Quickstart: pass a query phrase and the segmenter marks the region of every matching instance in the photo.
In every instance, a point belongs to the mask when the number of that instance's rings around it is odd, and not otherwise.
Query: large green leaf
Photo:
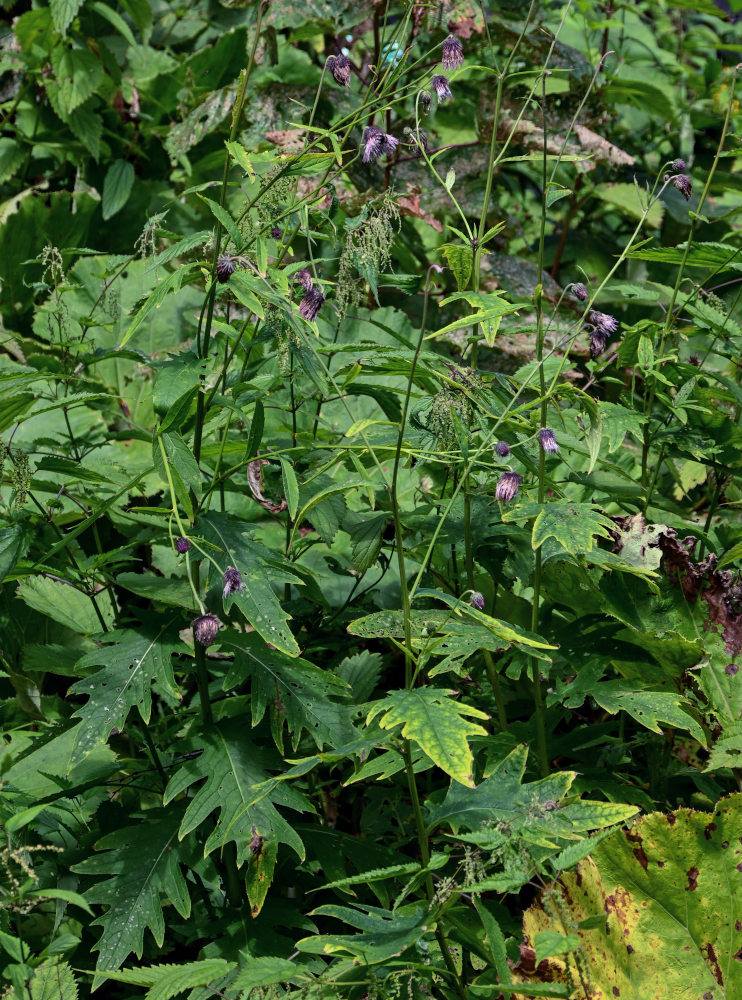
[[[105,970],[108,978],[118,981],[148,988],[144,1000],[170,1000],[178,994],[207,984],[221,978],[234,968],[233,964],[221,958],[209,958],[204,960],[179,964],[169,964],[152,966],[115,972],[111,970]]]
[[[74,713],[82,720],[76,730],[76,745],[71,757],[71,766],[81,760],[107,738],[113,728],[123,729],[130,710],[135,706],[146,723],[150,719],[152,700],[152,683],[160,684],[174,699],[180,697],[174,680],[171,657],[180,644],[177,638],[167,633],[167,623],[159,628],[155,626],[142,626],[138,629],[116,630],[105,635],[105,645],[86,655],[78,662],[78,667],[86,667],[104,665],[102,669],[76,682],[70,690],[74,693],[88,696],[88,701]]]
[[[30,988],[31,1000],[78,1000],[78,987],[73,973],[70,967],[66,962],[58,963],[47,961],[35,969],[30,982]]]
[[[237,606],[251,626],[268,642],[289,655],[299,655],[299,647],[287,623],[290,617],[283,609],[271,585],[289,582],[300,585],[301,580],[282,566],[274,555],[254,541],[243,524],[225,514],[211,512],[198,519],[197,531],[217,548],[219,562],[223,562],[222,572],[230,565],[242,574],[242,587],[225,598],[226,611],[233,604]],[[219,582],[212,566],[210,572],[210,585]]]
[[[310,954],[351,955],[357,963],[372,965],[389,960],[413,945],[433,928],[426,909],[418,904],[407,908],[400,908],[392,914],[379,908],[365,907],[365,912],[335,905],[321,906],[314,911],[314,915],[334,917],[353,927],[360,928],[362,934],[324,934],[302,939],[297,942],[297,950]]]
[[[466,785],[473,785],[473,759],[467,737],[474,735],[485,735],[486,731],[467,717],[487,719],[486,713],[448,697],[451,693],[430,686],[415,689],[391,692],[386,698],[372,704],[367,717],[368,724],[379,716],[380,727],[389,730],[402,726],[402,736],[415,742],[436,764],[456,781]]]
[[[609,537],[611,530],[615,529],[615,524],[592,504],[571,502],[567,500],[555,500],[545,504],[530,502],[521,505],[513,511],[504,511],[503,521],[513,521],[535,518],[532,531],[532,547],[537,550],[548,538],[553,538],[567,551],[573,554],[583,554],[592,551],[596,537]]]
[[[90,634],[100,632],[102,627],[91,598],[76,587],[44,576],[27,577],[19,582],[16,593],[18,597],[31,607],[75,632]],[[106,626],[113,625],[113,610],[107,592],[99,592],[95,598]]]
[[[350,693],[348,686],[329,671],[318,667],[301,658],[295,658],[270,647],[254,632],[232,640],[221,641],[222,650],[234,652],[234,660],[224,681],[225,691],[250,679],[252,707],[252,726],[258,726],[269,706],[272,728],[277,745],[282,749],[284,723],[291,735],[293,750],[297,748],[302,732],[306,730],[320,750],[327,744],[337,748],[359,736],[351,722],[351,707],[331,699],[346,698]]]
[[[166,897],[184,919],[190,915],[190,900],[187,885],[180,868],[182,851],[177,836],[182,812],[172,805],[168,810],[149,810],[137,824],[110,833],[96,844],[97,852],[72,867],[72,871],[89,876],[111,876],[97,882],[85,892],[85,898],[91,903],[103,904],[108,909],[94,923],[103,927],[103,932],[95,948],[99,953],[95,986],[106,978],[104,970],[117,970],[131,953],[142,956],[145,928],[149,928],[158,946],[162,947],[165,934],[165,921],[162,909],[162,896]]]
[[[110,166],[106,174],[104,181],[102,199],[102,212],[104,220],[108,220],[124,208],[129,198],[135,179],[135,172],[132,164],[124,160],[115,160]]]
[[[271,752],[257,746],[248,737],[243,720],[231,720],[214,727],[186,746],[186,750],[201,750],[198,756],[183,763],[168,784],[164,798],[166,805],[196,782],[205,781],[190,801],[180,824],[179,835],[181,840],[191,831],[196,829],[218,810],[219,818],[207,837],[204,849],[205,856],[231,842],[236,845],[238,867],[248,861],[247,876],[261,864],[261,858],[268,857],[272,862],[262,881],[266,889],[272,878],[278,843],[288,844],[301,859],[305,855],[302,841],[291,825],[284,818],[275,806],[304,810],[310,807],[303,796],[285,783],[276,783],[268,793],[265,788],[256,791],[252,788],[269,778],[268,768],[275,768],[281,763]],[[249,896],[255,916],[263,900]]]
[[[628,833],[617,832],[599,844],[590,858],[580,864],[577,873],[564,875],[554,889],[525,913],[524,932],[528,942],[544,930],[571,928],[579,935],[580,949],[570,957],[551,957],[537,967],[535,980],[571,982],[574,1000],[609,1000],[614,997],[654,1000],[735,1000],[742,995],[742,880],[739,845],[742,828],[742,795],[736,794],[720,801],[713,814],[681,809],[669,814],[653,813],[636,822]]]
[[[561,839],[578,839],[581,833],[625,820],[636,813],[636,806],[576,799],[564,803],[576,776],[575,772],[556,772],[543,779],[523,785],[528,752],[526,745],[520,745],[496,764],[490,774],[475,788],[466,788],[452,784],[443,802],[431,808],[428,820],[429,829],[444,825],[456,832],[462,830],[483,831],[486,838],[473,841],[483,843],[490,838],[493,845],[503,837],[519,836],[532,844],[551,847]]]

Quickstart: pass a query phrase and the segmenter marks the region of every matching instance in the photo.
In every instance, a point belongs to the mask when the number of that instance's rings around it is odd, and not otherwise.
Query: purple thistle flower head
[[[448,78],[442,75],[434,75],[431,81],[431,84],[436,94],[438,101],[441,102],[453,96],[450,86]]]
[[[480,592],[472,591],[469,598],[469,602],[471,606],[478,610],[484,610],[485,604],[484,596]]]
[[[463,65],[464,59],[464,55],[463,46],[460,40],[454,35],[449,35],[443,43],[442,50],[442,64],[444,69],[448,71],[454,70]]]
[[[241,574],[235,567],[228,567],[223,576],[223,600],[226,600],[229,594],[239,591],[243,586]]]
[[[518,495],[521,479],[521,475],[512,471],[507,471],[502,474],[497,484],[495,494],[496,499],[503,502],[508,502],[514,499]]]
[[[501,440],[496,443],[494,450],[496,455],[503,458],[507,457],[510,453],[510,447],[507,442]]]
[[[234,272],[236,268],[236,263],[232,256],[228,254],[221,254],[218,258],[216,268],[217,280],[221,283],[226,283]]]
[[[572,289],[574,296],[581,301],[588,301],[589,295],[585,285],[581,282],[573,283]]]
[[[311,290],[313,287],[313,279],[308,269],[304,268],[296,272],[293,277],[296,282],[307,291]]]
[[[363,163],[373,162],[379,158],[383,151],[384,147],[384,131],[376,126],[367,126],[364,131],[362,141],[364,148],[362,159]]]
[[[279,226],[274,226],[271,230],[270,234],[272,238],[278,240],[282,239],[283,235],[283,231]]]
[[[589,315],[589,321],[606,339],[611,335],[617,333],[619,326],[619,321],[614,317],[596,310],[592,310]]]
[[[325,296],[320,289],[316,287],[312,287],[306,293],[299,305],[299,313],[302,318],[311,322],[315,320],[319,311],[325,300]]]
[[[216,639],[219,631],[220,623],[216,615],[210,614],[205,614],[196,618],[192,623],[192,627],[195,639],[201,646],[206,647],[210,646]]]
[[[684,160],[679,158],[673,160],[671,164],[671,168],[674,172],[678,172],[682,171],[686,169],[686,164]]]
[[[679,174],[671,178],[672,184],[681,194],[686,201],[689,201],[692,195],[692,181],[686,174]]]
[[[406,141],[416,149],[415,156],[420,157],[423,151],[427,152],[428,148],[428,135],[424,130],[420,129],[414,130],[408,127],[404,129],[406,137]]]
[[[332,55],[327,59],[326,64],[327,68],[337,83],[342,86],[349,86],[351,73],[349,61],[345,55],[341,54],[337,56]]]
[[[176,551],[180,554],[184,554],[189,551],[191,547],[191,543],[188,538],[181,536],[175,540],[175,547]]]
[[[538,440],[544,452],[548,454],[554,454],[560,450],[553,431],[548,428],[541,428],[538,432]]]

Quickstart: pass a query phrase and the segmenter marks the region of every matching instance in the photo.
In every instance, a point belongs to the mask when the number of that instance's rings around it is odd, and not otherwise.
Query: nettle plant
[[[475,17],[477,62],[468,62],[468,28],[417,5],[377,5],[368,24],[326,47],[317,84],[271,150],[254,150],[243,136],[252,87],[274,80],[267,53],[279,38],[258,6],[247,61],[233,94],[219,186],[207,179],[180,193],[209,223],[184,234],[169,229],[177,204],[151,217],[130,256],[111,256],[49,245],[35,257],[33,331],[2,365],[3,484],[0,547],[4,720],[0,942],[10,997],[76,997],[79,982],[112,996],[400,997],[675,995],[732,997],[740,976],[734,907],[740,796],[737,759],[742,750],[742,588],[737,574],[742,332],[735,317],[741,250],[736,232],[700,242],[715,191],[729,183],[735,71],[729,70],[714,155],[694,179],[674,149],[659,145],[648,178],[625,183],[636,223],[601,276],[577,268],[563,288],[546,275],[553,206],[568,198],[570,221],[581,212],[582,163],[622,164],[610,142],[591,148],[582,120],[611,57],[603,51],[577,96],[558,100],[566,70],[560,32],[575,29],[571,3],[545,26],[535,2],[515,20]],[[537,278],[525,293],[496,286],[490,265],[511,222],[499,218],[497,190],[508,169],[523,172],[538,209],[529,230]],[[436,143],[462,87],[492,86],[483,189],[474,211],[449,164],[457,143]],[[667,247],[652,239],[667,198],[690,204],[682,241]],[[531,358],[505,371],[484,364],[501,336],[530,338]],[[292,79],[320,59],[281,37],[275,65]],[[451,219],[441,243],[408,219],[426,220],[425,191]],[[415,170],[421,194],[401,193],[394,181],[400,165]],[[641,810],[670,809],[620,830]]]

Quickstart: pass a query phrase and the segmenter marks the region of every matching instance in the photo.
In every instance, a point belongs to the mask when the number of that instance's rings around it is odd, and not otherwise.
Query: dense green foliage
[[[189,0],[0,0],[7,16],[0,51],[0,782],[0,971],[13,1000],[208,997],[494,1000],[503,997],[738,999],[742,985],[742,767],[742,429],[742,107],[735,95],[742,2],[702,0],[434,0]]]

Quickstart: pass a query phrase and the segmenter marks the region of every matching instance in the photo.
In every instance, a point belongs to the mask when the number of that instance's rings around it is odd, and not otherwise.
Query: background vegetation
[[[742,996],[742,580],[741,464],[742,110],[735,89],[740,53],[740,0],[486,0],[303,0],[257,4],[240,0],[1,0],[7,16],[0,41],[0,714],[1,720],[0,964],[6,997],[25,999],[212,997],[493,1000],[509,996],[718,1000]]]

